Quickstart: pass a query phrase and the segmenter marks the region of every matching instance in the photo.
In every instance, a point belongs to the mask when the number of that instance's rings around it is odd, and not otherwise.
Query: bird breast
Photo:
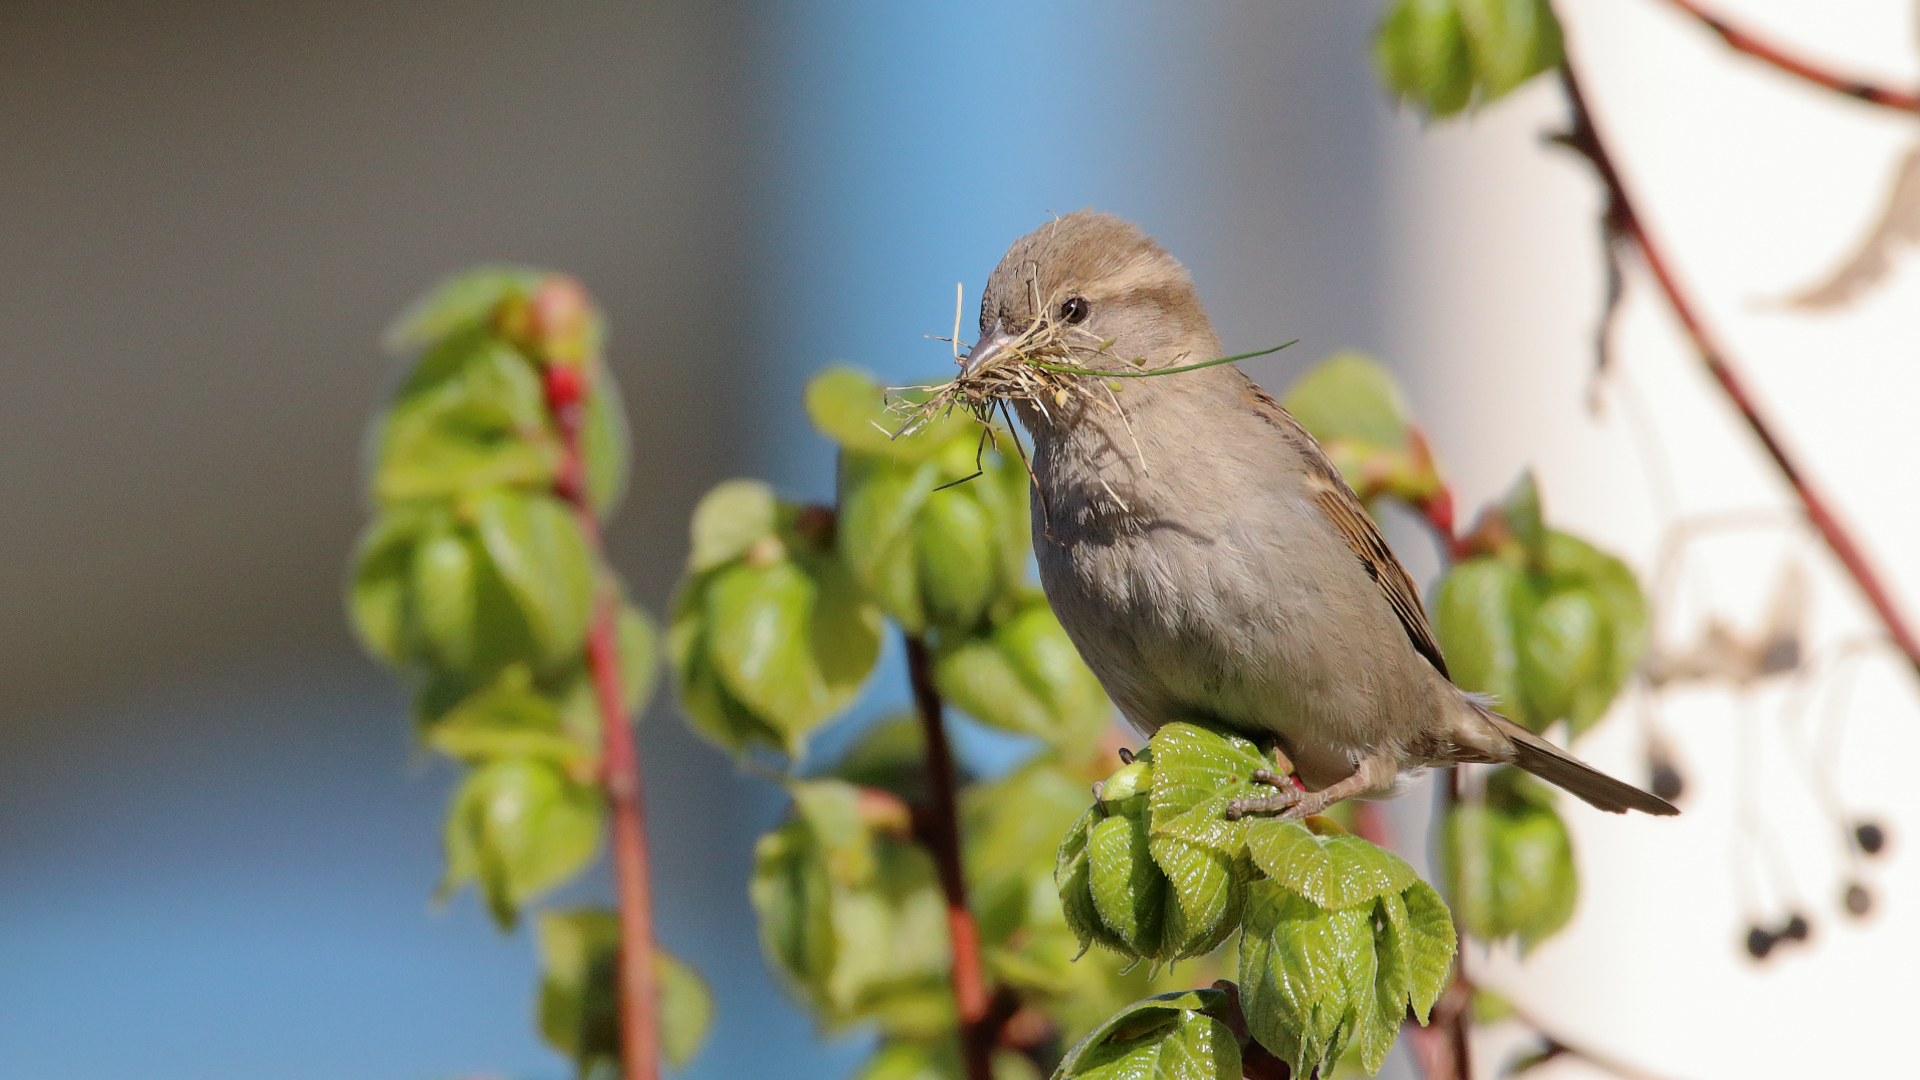
[[[1292,753],[1315,745],[1360,752],[1401,745],[1423,721],[1419,672],[1405,670],[1407,658],[1420,661],[1378,589],[1311,502],[1296,470],[1286,467],[1286,448],[1255,430],[1208,438],[1215,451],[1163,436],[1149,417],[1135,416],[1129,433],[1084,428],[1035,437],[1034,544],[1043,587],[1068,634],[1129,721],[1146,733],[1177,719],[1215,720],[1249,733],[1277,733]]]

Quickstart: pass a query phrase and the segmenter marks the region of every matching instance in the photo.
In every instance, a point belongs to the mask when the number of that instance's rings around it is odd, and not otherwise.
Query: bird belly
[[[1416,656],[1383,600],[1367,609],[1365,599],[1380,600],[1337,573],[1280,573],[1290,558],[1313,563],[1294,527],[1309,527],[1267,507],[1212,528],[1178,524],[1036,542],[1042,583],[1058,617],[1088,664],[1131,723],[1146,734],[1175,719],[1215,722],[1253,736],[1276,735],[1309,786],[1316,789],[1350,774],[1358,757],[1384,750],[1399,758],[1407,734],[1421,730],[1434,697],[1404,661]]]

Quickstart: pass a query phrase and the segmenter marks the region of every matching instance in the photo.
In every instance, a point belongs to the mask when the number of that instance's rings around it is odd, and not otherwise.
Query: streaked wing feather
[[[1315,504],[1337,530],[1388,601],[1413,645],[1443,676],[1450,676],[1417,590],[1358,497],[1315,439],[1270,395],[1249,380],[1247,396],[1262,417],[1278,429],[1301,454],[1311,470]]]

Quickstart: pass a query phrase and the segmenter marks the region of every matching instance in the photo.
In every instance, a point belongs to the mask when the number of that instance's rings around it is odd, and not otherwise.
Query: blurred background
[[[1093,205],[1140,221],[1190,267],[1230,348],[1303,342],[1248,369],[1271,387],[1343,346],[1375,351],[1405,378],[1469,511],[1534,464],[1553,514],[1651,571],[1677,513],[1783,504],[1780,486],[1701,382],[1658,299],[1629,287],[1619,347],[1674,473],[1649,481],[1644,430],[1586,403],[1601,282],[1595,186],[1575,161],[1539,145],[1564,111],[1546,82],[1480,116],[1427,132],[1392,111],[1368,66],[1376,4],[1294,0],[1209,3],[754,3],[0,2],[0,620],[0,1075],[45,1078],[566,1076],[531,1026],[532,944],[496,933],[470,895],[430,912],[449,772],[413,755],[401,688],[353,646],[341,611],[342,568],[359,527],[361,432],[397,366],[376,341],[399,306],[447,272],[479,261],[520,261],[578,273],[606,309],[635,427],[635,485],[609,536],[616,564],[656,613],[680,571],[691,504],[722,477],[760,474],[794,497],[830,498],[832,458],[796,407],[806,376],[839,359],[902,382],[947,365],[956,281],[968,310],[1008,242],[1057,212]],[[1920,597],[1903,463],[1917,460],[1914,267],[1846,310],[1806,313],[1780,302],[1840,260],[1877,213],[1914,125],[1803,90],[1732,56],[1653,0],[1564,5],[1601,114],[1707,307],[1912,607]],[[1772,792],[1797,764],[1778,752],[1742,765],[1741,707],[1702,698],[1666,713],[1696,791],[1679,828],[1574,818],[1589,894],[1573,929],[1528,960],[1489,958],[1565,1028],[1676,1079],[1885,1064],[1908,1012],[1883,970],[1920,953],[1919,877],[1896,845],[1865,923],[1833,915],[1840,872],[1798,798],[1764,801],[1818,932],[1790,963],[1758,968],[1744,956],[1732,776]],[[820,1044],[762,971],[745,893],[752,841],[781,811],[777,797],[688,733],[662,699],[641,730],[664,942],[707,972],[719,997],[718,1031],[689,1076],[840,1076],[862,1044]],[[1906,85],[1920,79],[1905,0],[1827,6],[1729,0],[1722,6],[1848,70]],[[1903,777],[1920,744],[1911,680],[1888,664],[1865,673],[1839,766],[1850,798],[1900,831],[1920,815]],[[1864,629],[1854,597],[1810,551],[1820,632],[1837,642]],[[1777,552],[1722,555],[1737,618],[1761,609]],[[1635,775],[1635,725],[1617,716],[1590,744],[1598,763]],[[1435,567],[1416,532],[1396,530],[1412,568]],[[1426,805],[1414,796],[1395,809],[1415,837]]]

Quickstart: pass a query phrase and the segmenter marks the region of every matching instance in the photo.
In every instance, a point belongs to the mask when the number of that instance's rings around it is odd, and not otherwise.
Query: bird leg
[[[1248,796],[1229,801],[1223,814],[1227,820],[1238,820],[1247,814],[1288,810],[1308,796],[1282,777],[1278,792],[1270,796]],[[1252,778],[1258,782],[1269,782],[1266,777],[1274,775],[1259,769]]]
[[[1317,792],[1307,792],[1289,808],[1283,816],[1286,820],[1298,820],[1322,812],[1328,807],[1345,799],[1373,790],[1385,790],[1391,787],[1398,771],[1395,761],[1389,756],[1376,754],[1362,759],[1353,774]]]
[[[1304,795],[1304,790],[1295,778],[1291,761],[1279,746],[1275,745],[1271,751],[1277,770],[1255,769],[1249,778],[1252,782],[1267,785],[1277,789],[1277,793],[1270,796],[1249,796],[1231,801],[1224,812],[1227,820],[1237,820],[1249,813],[1282,811],[1298,802]]]

